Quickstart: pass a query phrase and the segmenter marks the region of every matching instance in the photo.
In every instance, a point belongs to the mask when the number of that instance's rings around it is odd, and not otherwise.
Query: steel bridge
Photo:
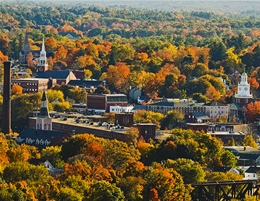
[[[244,199],[247,195],[256,196],[256,198],[259,194],[259,185],[257,184],[257,180],[239,180],[235,181],[227,181],[211,182],[207,182],[198,184],[194,184],[192,185],[194,189],[192,193],[192,200],[195,201],[229,201],[232,199],[244,200]]]

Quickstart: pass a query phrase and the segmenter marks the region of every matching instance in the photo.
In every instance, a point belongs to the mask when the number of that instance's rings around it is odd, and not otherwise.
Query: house
[[[141,94],[141,89],[137,88],[132,88],[131,90],[130,88],[129,94],[129,98],[134,102],[135,102],[139,99],[137,98],[140,98]]]
[[[110,107],[113,106],[122,106],[126,107],[128,104],[127,96],[123,94],[88,94],[87,97],[87,113],[92,114],[108,112],[110,111]]]
[[[255,166],[260,165],[260,150],[252,147],[246,146],[224,146],[223,148],[230,151],[236,156],[238,161],[237,165],[240,166]]]
[[[59,174],[62,174],[64,172],[64,168],[55,168],[50,162],[50,161],[43,159],[30,159],[29,162],[30,164],[37,165],[44,165],[45,167],[53,177],[54,177]]]
[[[244,173],[245,177],[244,175],[244,180],[258,180],[259,177],[258,174],[260,171],[260,167],[258,166],[254,166],[252,167],[248,167],[244,169]]]
[[[68,70],[50,70],[48,71],[42,72],[38,72],[36,76],[38,78],[49,78],[56,79],[57,84],[61,85],[65,84],[65,85],[69,83],[72,80],[76,80],[76,78],[72,71]]]
[[[71,40],[75,40],[79,38],[80,37],[82,36],[79,34],[77,34],[73,32],[60,32],[59,34],[68,38]]]
[[[104,85],[104,82],[102,81],[91,79],[84,80],[82,79],[78,79],[74,80],[70,80],[68,83],[68,85],[75,86],[77,86],[86,90],[89,92],[94,92],[99,85]]]
[[[185,114],[185,118],[186,122],[191,123],[205,123],[209,121],[210,119],[205,113],[201,112],[192,112],[190,113],[186,115]]]

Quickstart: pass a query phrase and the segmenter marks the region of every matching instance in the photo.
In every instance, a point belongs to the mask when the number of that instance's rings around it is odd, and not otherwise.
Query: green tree
[[[90,185],[90,190],[88,198],[85,199],[88,201],[105,201],[103,200],[110,201],[124,201],[125,199],[124,195],[120,188],[116,187],[116,185],[105,181],[97,181]]]
[[[170,130],[177,126],[178,122],[183,120],[184,118],[184,117],[183,113],[182,113],[178,111],[172,110],[173,111],[168,111],[165,117],[162,119],[161,126],[162,129],[168,128]]]
[[[182,177],[185,184],[199,183],[204,182],[204,179],[206,175],[200,164],[189,159],[181,158],[180,158],[176,160],[175,161],[170,159],[166,160],[163,165],[164,167],[168,168],[172,168],[178,172]]]
[[[18,182],[24,180],[28,183],[31,184],[37,185],[38,184],[47,183],[50,179],[51,177],[47,169],[42,165],[43,166],[38,166],[32,165],[28,163],[22,162],[15,162],[17,163],[12,163],[5,167],[4,171],[3,172],[3,179],[8,183],[13,183]]]
[[[41,152],[43,158],[47,159],[52,165],[55,165],[53,166],[57,168],[61,168],[63,167],[65,162],[62,159],[61,154],[60,156],[61,150],[61,146],[52,146],[44,148]]]
[[[212,60],[215,61],[221,61],[226,59],[226,51],[227,49],[225,45],[222,41],[218,41],[216,40],[211,44],[210,45],[210,55]]]
[[[237,163],[237,161],[236,157],[233,153],[228,150],[223,150],[223,152],[221,156],[221,160],[223,165],[227,167],[235,167]]]
[[[65,201],[79,201],[83,200],[83,196],[81,195],[77,192],[71,188],[67,187],[62,187],[60,190],[60,194],[59,196],[60,200]]]
[[[48,89],[46,94],[49,102],[52,103],[50,102],[56,101],[63,102],[64,100],[64,96],[62,92],[63,91],[58,90]]]

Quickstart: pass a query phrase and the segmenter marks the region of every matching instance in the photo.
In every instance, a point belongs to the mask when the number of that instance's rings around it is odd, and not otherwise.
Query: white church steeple
[[[45,47],[44,39],[43,37],[42,43],[42,47],[40,53],[39,62],[37,68],[39,73],[40,72],[44,72],[48,70],[48,66],[46,54]]]
[[[241,76],[241,80],[239,84],[238,85],[238,93],[236,94],[235,95],[236,102],[241,104],[244,105],[252,101],[253,97],[251,93],[250,92],[250,84],[248,82],[248,77],[246,73],[244,72]]]

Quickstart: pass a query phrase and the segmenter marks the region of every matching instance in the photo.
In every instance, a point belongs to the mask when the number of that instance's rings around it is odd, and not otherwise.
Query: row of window
[[[216,127],[212,128],[208,128],[208,131],[227,131],[230,132],[228,131],[233,132],[233,128],[223,128]]]

